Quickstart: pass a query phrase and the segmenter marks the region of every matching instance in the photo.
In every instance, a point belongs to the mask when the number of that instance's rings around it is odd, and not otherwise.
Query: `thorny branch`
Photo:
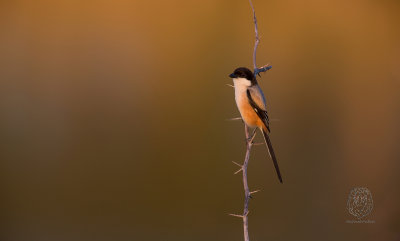
[[[234,214],[228,214],[235,217],[243,218],[244,236],[245,241],[249,241],[248,226],[248,220],[249,208],[248,210],[249,202],[250,198],[252,198],[252,194],[260,191],[261,190],[250,191],[248,186],[247,177],[247,169],[249,161],[251,148],[254,144],[253,142],[256,135],[256,131],[251,134],[249,132],[247,125],[245,125],[246,145],[246,152],[245,159],[243,165],[240,164],[236,162],[232,161],[234,164],[240,167],[240,169],[233,174],[236,174],[242,172],[243,179],[243,183],[245,194],[245,198],[243,214],[242,215]]]
[[[273,67],[268,65],[268,64],[262,67],[258,68],[257,69],[256,60],[256,53],[258,45],[260,41],[258,33],[258,27],[256,15],[254,7],[251,0],[249,0],[253,13],[253,17],[255,29],[255,42],[253,54],[253,59],[254,75],[255,77],[261,73],[261,72],[265,72],[272,68]]]
[[[250,193],[247,180],[247,169],[250,156],[250,153],[253,142],[254,136],[255,138],[255,132],[251,138],[249,132],[247,125],[245,124],[246,147],[246,153],[244,162],[242,167],[243,181],[243,182],[245,197],[243,215],[244,241],[249,241],[248,224],[248,214],[249,210],[248,210],[250,195]]]

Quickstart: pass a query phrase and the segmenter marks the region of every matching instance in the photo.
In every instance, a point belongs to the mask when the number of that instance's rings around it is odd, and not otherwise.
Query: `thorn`
[[[237,166],[242,167],[242,165],[233,161],[231,162],[237,165]]]
[[[266,68],[270,66],[270,63],[267,63],[267,64],[261,67],[262,68]]]
[[[253,198],[252,194],[256,193],[262,190],[257,190],[255,191],[249,192],[249,193],[248,197],[251,198]]]
[[[244,216],[242,215],[232,214],[228,214],[228,215],[236,217],[244,218]]]
[[[233,174],[235,175],[244,169],[242,168],[244,167],[241,168],[237,171]]]
[[[247,217],[249,213],[249,211],[247,211],[245,215],[241,216],[243,217]]]
[[[226,85],[231,87],[234,88],[234,86],[229,84],[226,84]]]
[[[256,130],[258,129],[255,129],[252,134],[252,137],[248,139],[248,143],[252,143],[256,135]]]
[[[256,193],[262,190],[256,190],[254,191],[253,191],[249,193],[250,195],[254,193]]]
[[[241,117],[237,117],[235,118],[225,119],[228,121],[243,120],[242,119]]]
[[[246,139],[245,139],[247,143],[252,143],[256,135],[257,128],[255,128],[251,135],[251,137],[250,137]]]

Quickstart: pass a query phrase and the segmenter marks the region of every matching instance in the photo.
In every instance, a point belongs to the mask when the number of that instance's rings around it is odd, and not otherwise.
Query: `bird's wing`
[[[262,130],[265,141],[267,145],[270,156],[273,161],[273,163],[277,173],[279,181],[283,183],[277,160],[269,137],[266,131],[270,132],[268,114],[266,110],[266,106],[264,97],[262,92],[260,88],[256,89],[247,89],[247,98],[248,96],[249,103],[258,116],[263,122],[266,128]]]
[[[249,103],[258,116],[263,122],[265,126],[268,130],[270,133],[269,123],[269,119],[268,114],[265,107],[265,101],[262,92],[256,91],[249,89],[247,89],[247,95],[249,102]]]

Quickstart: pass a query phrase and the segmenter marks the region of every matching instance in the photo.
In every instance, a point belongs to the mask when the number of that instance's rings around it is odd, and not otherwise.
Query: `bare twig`
[[[255,71],[257,69],[256,62],[256,53],[259,42],[258,30],[258,26],[256,16],[254,7],[251,0],[249,0],[249,2],[251,6],[253,13],[253,17],[255,28],[255,42],[253,56],[253,65]]]
[[[253,17],[255,29],[255,42],[253,54],[253,59],[254,75],[255,77],[261,73],[261,72],[265,72],[272,68],[273,67],[268,64],[260,68],[257,68],[256,61],[256,53],[258,45],[260,41],[258,33],[258,27],[256,15],[254,7],[251,0],[249,0],[253,13]]]

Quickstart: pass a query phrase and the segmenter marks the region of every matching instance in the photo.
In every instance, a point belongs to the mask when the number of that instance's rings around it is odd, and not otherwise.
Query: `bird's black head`
[[[229,77],[234,78],[244,78],[251,81],[252,84],[255,84],[256,82],[256,80],[254,76],[252,71],[245,67],[240,67],[236,69],[235,70],[231,75],[230,73]]]

